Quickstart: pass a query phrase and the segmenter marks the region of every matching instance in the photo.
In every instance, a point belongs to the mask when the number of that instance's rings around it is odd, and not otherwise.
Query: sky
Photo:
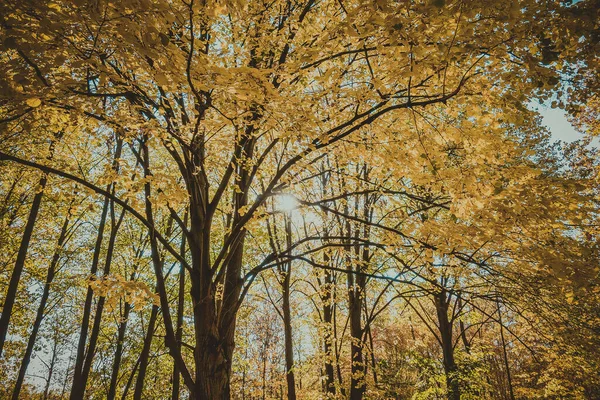
[[[555,140],[559,140],[567,142],[571,142],[584,137],[581,133],[577,132],[568,120],[566,114],[563,110],[542,105],[537,107],[543,118],[543,122],[551,132],[552,136]]]

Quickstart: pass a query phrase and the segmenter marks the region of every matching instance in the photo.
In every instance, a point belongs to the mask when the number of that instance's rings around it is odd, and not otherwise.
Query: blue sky
[[[554,139],[569,142],[579,139],[583,137],[582,133],[577,132],[568,120],[566,114],[563,110],[556,108],[552,109],[550,106],[539,105],[537,108],[543,118],[543,122],[551,132]]]

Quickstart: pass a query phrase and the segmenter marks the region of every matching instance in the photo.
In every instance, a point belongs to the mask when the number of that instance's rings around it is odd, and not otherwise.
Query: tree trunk
[[[185,301],[185,269],[183,265],[180,265],[178,295],[178,304],[176,320],[176,330],[175,334],[178,348],[181,349],[181,343],[183,335],[183,320]],[[173,371],[172,400],[179,400],[180,392],[180,374],[175,361],[173,364]],[[185,233],[182,232],[180,251],[180,256],[185,257],[186,241]],[[184,224],[187,224],[187,212],[184,217]]]
[[[12,396],[12,400],[18,400],[20,392],[26,372],[27,368],[29,364],[35,343],[37,338],[37,334],[41,325],[50,291],[50,287],[55,275],[56,270],[60,257],[67,233],[68,226],[70,219],[70,210],[69,210],[62,226],[54,253],[48,269],[44,287],[40,302],[28,341],[25,353],[22,359],[18,375]]]
[[[502,320],[501,306],[499,297],[497,299],[498,320],[500,327],[500,332],[501,340],[503,351],[503,359],[507,377],[507,382],[509,391],[509,395],[511,400],[515,400],[515,398],[512,383],[511,373],[509,364],[508,359],[508,355],[506,347],[506,343],[504,333],[504,328]]]
[[[70,400],[82,399],[84,395],[87,382],[92,366],[99,334],[105,299],[104,297],[100,297],[97,304],[93,327],[90,336],[87,351],[85,351],[85,343],[87,339],[87,331],[91,314],[91,305],[93,294],[92,288],[88,287],[81,333],[79,342],[77,360],[74,375],[74,380]],[[105,201],[93,258],[91,272],[92,277],[96,274],[99,262],[100,253],[103,239],[103,234],[109,207],[111,212],[111,227],[108,247],[104,267],[103,276],[109,275],[117,233],[124,216],[124,209],[117,223],[115,219],[114,210],[114,202],[106,197]],[[112,167],[114,171],[118,171],[118,165],[117,161],[121,154],[123,141],[117,137]],[[114,184],[110,183],[106,190],[114,193]]]
[[[121,396],[121,400],[126,400],[128,397],[128,393],[133,382],[133,379],[136,373],[140,363],[140,357],[138,357],[138,358],[135,365],[131,372],[127,381],[125,387]]]
[[[449,320],[448,316],[448,312],[450,297],[444,289],[435,297],[435,304],[439,327],[440,335],[442,343],[443,359],[444,370],[446,375],[447,393],[448,400],[460,400],[460,390],[457,372],[457,366],[455,362],[454,355],[452,324]]]
[[[282,307],[284,327],[285,355],[286,368],[287,396],[288,400],[295,400],[296,398],[294,369],[293,343],[291,319],[290,298],[291,264],[291,260],[284,264],[285,271],[282,271],[284,275],[282,285]],[[285,220],[286,229],[285,230],[287,248],[291,248],[291,217],[286,215]]]
[[[333,281],[331,273],[329,270],[325,270],[324,283],[322,290],[321,298],[323,305],[323,322],[325,326],[324,343],[325,365],[325,392],[335,397],[336,388],[335,385],[333,358],[334,357],[333,350],[333,309],[332,305],[333,285]],[[325,252],[324,259],[325,265],[328,265],[330,261],[329,256]]]
[[[351,342],[351,369],[350,400],[362,400],[365,390],[364,363],[362,340],[363,332],[361,320],[362,310],[361,292],[353,283],[349,289],[349,310]]]
[[[349,311],[351,342],[351,369],[350,400],[362,400],[366,390],[366,372],[363,348],[365,347],[364,338],[365,329],[362,325],[362,315],[364,300],[364,296],[366,292],[366,277],[362,274],[363,270],[370,260],[370,254],[367,246],[362,247],[358,244],[354,244],[354,254],[357,261],[356,268],[349,262],[349,269],[355,269],[358,274],[348,274]],[[372,217],[369,194],[362,195],[362,218],[366,221],[370,221]],[[347,223],[347,234],[349,238],[361,236],[368,241],[370,234],[370,230],[368,225],[363,226],[362,233],[360,228],[356,228],[353,236],[349,223]],[[365,181],[368,181],[368,169],[365,164],[363,171]],[[355,206],[355,210],[358,215],[359,201],[357,197]]]
[[[145,377],[148,364],[150,351],[159,309],[155,304],[152,308],[145,339],[140,357],[139,369],[134,391],[134,400],[141,400],[142,398]]]
[[[92,366],[96,350],[97,343],[100,332],[102,318],[105,301],[105,297],[101,296],[98,301],[94,318],[94,322],[90,336],[88,347],[81,375],[80,377],[83,388],[83,393],[85,393],[85,388]],[[111,227],[109,240],[103,273],[103,277],[109,275],[112,261],[117,233],[124,215],[124,211],[122,214],[118,222],[115,221],[114,214],[114,209],[111,212]],[[111,201],[111,209],[115,206]]]
[[[373,377],[374,383],[377,387],[378,381],[378,379],[376,366],[376,362],[373,337],[371,329],[371,325],[369,322],[366,327],[366,332],[369,340],[370,348],[371,363],[373,372]]]
[[[115,352],[115,357],[113,363],[111,375],[111,379],[108,393],[107,400],[114,400],[116,396],[116,387],[117,387],[119,371],[122,357],[123,350],[123,346],[129,314],[132,306],[127,302],[125,302],[124,307],[123,314],[119,325],[117,337],[117,344]],[[134,278],[132,273],[132,280]]]
[[[48,371],[48,375],[44,389],[43,400],[47,400],[49,396],[50,383],[54,373],[54,369],[56,365],[59,339],[59,329],[57,326],[55,329],[54,341],[52,351],[52,355],[49,366]]]
[[[114,400],[116,397],[116,390],[119,377],[119,371],[122,358],[124,341],[129,315],[133,305],[125,301],[123,313],[120,321],[117,336],[117,344],[115,352],[115,356],[111,373],[111,380],[110,382],[107,400]],[[130,276],[131,281],[135,280],[138,267],[137,263],[133,265],[133,270]],[[136,251],[136,260],[141,256],[143,250],[141,248]],[[136,368],[134,368],[134,373],[138,365],[136,362]]]
[[[73,374],[73,381],[70,396],[70,400],[78,400],[83,399],[85,388],[81,381],[81,377],[83,366],[85,359],[85,352],[92,304],[93,290],[88,286],[85,300],[77,351],[76,359]],[[106,197],[104,201],[102,212],[98,229],[90,273],[91,276],[95,276],[97,272],[102,244],[104,231],[109,205],[109,199]]]
[[[9,283],[0,318],[0,357],[1,357],[9,326],[11,316],[17,294],[17,290],[24,267],[27,253],[33,232],[34,227],[39,211],[43,195],[43,191],[47,182],[47,177],[44,173],[39,182],[40,190],[34,196],[29,215],[25,227],[17,255],[14,268]]]
[[[296,384],[294,376],[294,350],[292,338],[292,319],[290,307],[289,269],[285,278],[286,284],[284,284],[283,297],[283,319],[285,342],[285,363],[287,387],[287,396],[288,400],[296,400]]]

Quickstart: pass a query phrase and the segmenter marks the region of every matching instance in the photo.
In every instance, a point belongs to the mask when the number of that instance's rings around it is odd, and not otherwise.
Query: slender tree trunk
[[[294,376],[294,351],[292,337],[292,319],[290,307],[289,269],[284,280],[287,281],[284,285],[283,296],[283,320],[285,340],[285,360],[287,389],[287,396],[288,400],[296,400],[296,384]]]
[[[325,392],[334,397],[336,390],[335,383],[333,359],[334,358],[333,349],[334,343],[332,343],[333,339],[333,317],[332,298],[333,292],[332,288],[333,282],[332,276],[330,270],[325,270],[324,283],[322,290],[321,298],[323,305],[323,322],[325,326],[324,342],[325,366],[325,374],[326,378],[325,383]],[[330,261],[329,257],[325,252],[324,259],[325,265],[328,265]]]
[[[165,330],[165,342],[173,359],[178,363],[185,383],[190,392],[190,400],[212,398],[205,395],[200,389],[210,381],[201,382],[197,379],[193,379],[183,360],[176,340],[163,271],[163,264],[159,251],[152,206],[150,199],[151,193],[151,185],[149,180],[144,183],[145,207],[146,219],[149,227],[149,231],[152,263],[156,279],[156,283]],[[208,319],[212,322],[212,326],[216,326],[213,297],[206,287],[211,284],[198,288],[198,283],[204,282],[197,272],[202,271],[198,266],[199,260],[206,258],[205,263],[200,263],[209,269],[203,271],[210,274],[208,252],[202,253],[202,248],[208,249],[211,241],[195,241],[202,238],[203,225],[195,225],[201,237],[191,235],[195,239],[191,241],[192,265],[191,272],[193,306],[195,320],[200,316]],[[152,176],[149,165],[149,151],[145,142],[148,138],[143,138],[141,145],[142,155],[141,160],[143,165],[145,178]],[[206,344],[198,341],[198,336],[205,332],[198,332],[195,321],[196,335],[196,348],[194,354],[196,366],[202,368],[211,363],[203,363],[196,354],[207,350],[198,348],[199,343]],[[213,304],[213,309],[207,309],[213,313],[202,314],[208,310],[201,305]],[[206,373],[206,369],[201,372],[196,368],[196,377]],[[190,197],[206,198],[207,194],[201,195],[195,194]],[[190,173],[189,179],[197,179],[197,175]],[[192,226],[197,222],[192,214]],[[212,344],[214,349],[217,342],[213,340]],[[205,289],[204,293],[209,293],[205,297],[201,289]],[[190,190],[196,185],[189,185]]]
[[[95,355],[97,343],[100,332],[102,318],[105,301],[105,297],[101,296],[98,300],[95,313],[93,326],[90,335],[88,347],[80,379],[85,393],[85,387],[93,364],[93,360]],[[103,272],[103,276],[106,276],[110,274],[110,269],[114,252],[115,244],[118,230],[123,219],[124,213],[123,211],[119,220],[115,222],[114,210],[111,211],[111,227],[104,268]],[[111,209],[115,206],[111,201]]]
[[[515,400],[510,369],[508,358],[504,333],[504,328],[502,320],[502,316],[501,309],[500,300],[501,299],[497,298],[497,305],[500,330],[501,341],[503,350],[503,359],[506,372],[508,386],[510,398],[511,400]]]
[[[125,302],[124,305],[123,314],[120,321],[117,336],[117,344],[111,374],[111,380],[110,382],[107,400],[114,400],[116,397],[116,390],[119,378],[119,371],[123,352],[124,340],[129,319],[129,316],[132,306],[129,302]],[[138,267],[137,263],[135,263],[130,278],[131,282],[135,280]],[[136,260],[140,257],[144,249],[141,248],[136,251]],[[137,369],[138,362],[134,371]]]
[[[365,347],[364,338],[365,329],[362,325],[362,315],[364,300],[364,296],[366,292],[366,277],[361,274],[348,274],[348,291],[351,344],[351,369],[350,400],[362,400],[366,390],[366,371],[363,348]],[[354,247],[354,254],[358,262],[355,268],[349,263],[350,267],[361,273],[370,260],[370,255],[368,247],[362,247],[357,244]],[[366,193],[362,199],[362,218],[366,221],[371,221],[370,204],[370,198]],[[365,226],[361,232],[360,228],[356,228],[353,236],[348,222],[347,227],[347,232],[348,238],[361,236],[365,239],[369,240],[370,232],[369,227]],[[368,181],[368,169],[365,164],[363,171],[365,181]],[[355,207],[358,211],[358,198]]]
[[[139,369],[134,391],[134,400],[141,400],[143,392],[145,377],[148,365],[150,351],[159,309],[157,306],[153,306],[151,312],[146,335],[140,357]]]
[[[119,371],[122,357],[124,340],[125,335],[128,321],[129,314],[132,306],[129,302],[125,302],[124,307],[123,314],[120,321],[118,330],[117,339],[117,344],[115,352],[115,357],[113,363],[111,375],[111,379],[108,393],[107,400],[114,400],[116,396],[116,389],[118,381]],[[134,277],[132,273],[132,281]]]
[[[140,363],[140,358],[139,356],[134,367],[130,374],[125,386],[121,398],[121,400],[126,400],[132,383],[133,383],[133,379],[136,373]]]
[[[7,292],[4,299],[4,304],[2,309],[2,313],[0,317],[0,355],[1,357],[9,326],[10,319],[17,295],[18,287],[25,263],[27,253],[33,232],[34,227],[39,211],[43,195],[43,191],[47,183],[47,177],[44,173],[39,182],[40,190],[34,196],[29,215],[25,227],[17,255],[14,268],[10,279]]]
[[[71,368],[72,363],[73,359],[73,351],[71,351],[69,357],[65,374],[61,390],[60,399],[63,399],[64,395],[65,395],[69,378],[69,371]]]
[[[94,355],[95,357],[97,343],[100,332],[102,318],[105,301],[105,297],[101,296],[98,300],[96,310],[94,317],[94,322],[90,336],[85,359],[80,378],[82,388],[82,394],[85,393],[85,389],[93,363]],[[115,215],[114,202],[110,199],[109,205],[111,220],[111,226],[108,243],[103,272],[103,276],[109,275],[113,257],[117,234],[124,217],[125,212],[123,209],[118,220]],[[114,157],[113,170],[118,171],[118,165],[116,161],[121,155],[122,145],[122,140],[117,138]],[[111,189],[114,195],[114,185],[111,184]]]
[[[37,338],[37,334],[41,325],[50,291],[51,284],[54,278],[55,274],[67,233],[70,216],[70,210],[69,210],[62,226],[56,247],[48,269],[45,283],[35,319],[32,327],[32,331],[29,337],[26,349],[20,367],[18,375],[12,396],[12,400],[18,400],[20,392],[31,357],[35,343]]]
[[[185,269],[183,265],[180,265],[178,295],[178,304],[176,320],[176,330],[175,334],[178,348],[181,349],[181,343],[183,335],[183,320],[185,301]],[[179,400],[180,392],[180,374],[176,364],[174,361],[173,368],[173,373],[172,400]],[[185,257],[186,241],[185,233],[182,233],[180,252],[181,257]],[[184,224],[187,225],[187,220],[188,216],[186,211],[184,218]]]
[[[93,290],[88,286],[85,300],[77,351],[76,359],[73,374],[73,381],[70,396],[70,400],[81,400],[85,391],[85,387],[82,383],[81,378],[82,371],[85,358],[85,352],[92,306]],[[97,272],[102,244],[104,232],[109,205],[109,199],[105,197],[99,224],[90,273],[91,276],[95,276]]]
[[[467,337],[466,332],[466,328],[462,319],[463,318],[459,319],[459,323],[460,337],[463,344],[465,350],[467,354],[470,354],[470,344]],[[459,295],[456,301],[457,301],[457,306],[460,311],[462,308],[462,300],[460,296]]]
[[[448,312],[450,297],[444,289],[435,297],[435,304],[439,327],[442,344],[444,371],[445,371],[447,387],[447,396],[448,400],[460,400],[460,389],[457,374],[457,366],[454,357],[454,352],[452,332],[452,324],[448,317]]]
[[[292,327],[290,301],[291,264],[291,261],[284,263],[285,267],[282,285],[282,308],[284,327],[285,355],[286,369],[287,393],[288,400],[295,400],[296,398],[294,367],[293,344]],[[287,248],[291,248],[291,217],[286,215],[285,218],[285,232]]]
[[[70,400],[78,400],[83,398],[91,369],[98,337],[105,299],[100,297],[97,304],[93,327],[90,336],[89,343],[86,350],[86,345],[91,314],[93,294],[93,290],[88,286],[84,308],[76,362]],[[114,203],[106,197],[104,203],[98,231],[90,273],[91,276],[95,276],[99,265],[105,226],[108,212],[110,207],[111,215],[111,228],[106,258],[104,268],[104,275],[108,274],[110,270],[118,226],[122,220],[125,211],[122,212],[119,222],[115,225],[114,208]],[[123,143],[121,138],[117,138],[112,167],[114,171],[118,171],[118,164],[117,159],[120,157]],[[107,187],[107,192],[114,192],[114,184],[110,183]]]
[[[337,308],[334,303],[333,310],[333,339],[335,359],[336,372],[340,394],[345,398],[346,392],[344,386],[343,376],[341,370],[341,354],[342,339],[338,340],[338,335],[337,328]],[[341,343],[338,347],[338,341]]]
[[[262,379],[262,400],[266,400],[266,349],[264,349],[263,352]]]
[[[58,347],[59,339],[59,330],[57,326],[54,333],[54,341],[52,351],[52,355],[48,371],[48,377],[47,377],[44,389],[43,400],[47,400],[49,395],[50,384],[54,373],[54,369],[56,364],[57,358]]]
[[[373,377],[375,385],[379,384],[378,383],[378,379],[376,367],[376,363],[373,337],[371,329],[371,324],[369,323],[366,327],[366,332],[368,336],[371,351],[370,352],[371,358],[371,362],[373,373]]]

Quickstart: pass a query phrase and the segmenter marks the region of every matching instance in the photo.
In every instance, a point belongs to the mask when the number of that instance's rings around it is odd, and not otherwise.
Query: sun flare
[[[275,207],[276,211],[285,212],[289,212],[297,208],[299,204],[298,200],[293,195],[287,194],[283,194],[276,197],[275,203]]]

